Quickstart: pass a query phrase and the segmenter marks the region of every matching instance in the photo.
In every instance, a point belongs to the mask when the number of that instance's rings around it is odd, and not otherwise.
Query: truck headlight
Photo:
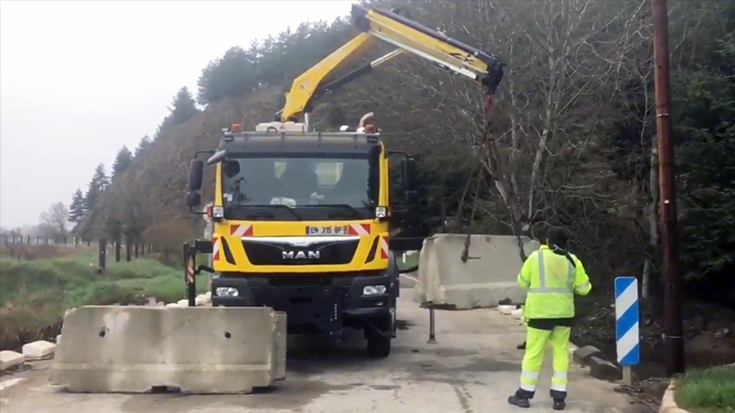
[[[363,293],[361,293],[365,296],[370,296],[381,295],[385,294],[387,289],[385,286],[381,285],[374,285],[370,286],[365,286],[363,289]]]
[[[238,289],[230,287],[217,287],[215,290],[215,294],[216,296],[225,297],[238,297],[239,293]]]

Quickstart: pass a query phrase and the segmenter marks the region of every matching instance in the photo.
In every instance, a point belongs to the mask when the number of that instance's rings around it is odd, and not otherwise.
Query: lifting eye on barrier
[[[227,339],[231,338],[231,334],[229,332],[225,332],[224,337],[225,335],[226,340]]]

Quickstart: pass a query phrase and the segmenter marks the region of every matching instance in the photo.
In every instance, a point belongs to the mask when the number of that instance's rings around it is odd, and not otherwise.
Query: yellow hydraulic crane
[[[362,32],[295,79],[286,97],[284,108],[276,114],[275,120],[281,122],[292,121],[297,122],[302,115],[304,123],[309,127],[309,114],[313,100],[317,97],[331,92],[343,85],[359,77],[371,73],[372,69],[401,54],[407,52],[423,58],[442,68],[467,77],[481,84],[485,93],[486,112],[488,111],[494,94],[503,76],[503,65],[497,57],[480,49],[468,45],[410,19],[406,14],[396,10],[390,11],[372,8],[368,9],[353,4],[351,14],[354,25]],[[377,40],[382,40],[397,47],[397,49],[333,81],[325,83],[325,79],[341,66],[352,60]]]

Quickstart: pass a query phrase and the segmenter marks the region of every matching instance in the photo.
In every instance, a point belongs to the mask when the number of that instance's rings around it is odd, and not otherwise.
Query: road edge
[[[675,401],[675,381],[671,380],[669,385],[663,395],[660,406],[658,412],[661,413],[689,413],[688,411],[683,409],[679,408]]]

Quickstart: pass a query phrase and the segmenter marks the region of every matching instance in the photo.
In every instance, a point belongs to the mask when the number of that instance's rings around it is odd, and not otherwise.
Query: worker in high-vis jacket
[[[562,228],[552,228],[548,231],[547,242],[543,244],[526,259],[518,276],[519,285],[528,290],[523,312],[527,322],[526,348],[523,360],[519,389],[507,400],[510,404],[524,408],[530,407],[530,400],[534,396],[540,371],[542,367],[547,342],[551,344],[553,351],[553,371],[550,394],[553,401],[553,410],[563,410],[566,406],[565,400],[567,395],[567,376],[569,365],[569,356],[568,349],[572,324],[575,313],[574,294],[587,295],[592,287],[583,265],[579,259],[568,251],[568,237]]]

